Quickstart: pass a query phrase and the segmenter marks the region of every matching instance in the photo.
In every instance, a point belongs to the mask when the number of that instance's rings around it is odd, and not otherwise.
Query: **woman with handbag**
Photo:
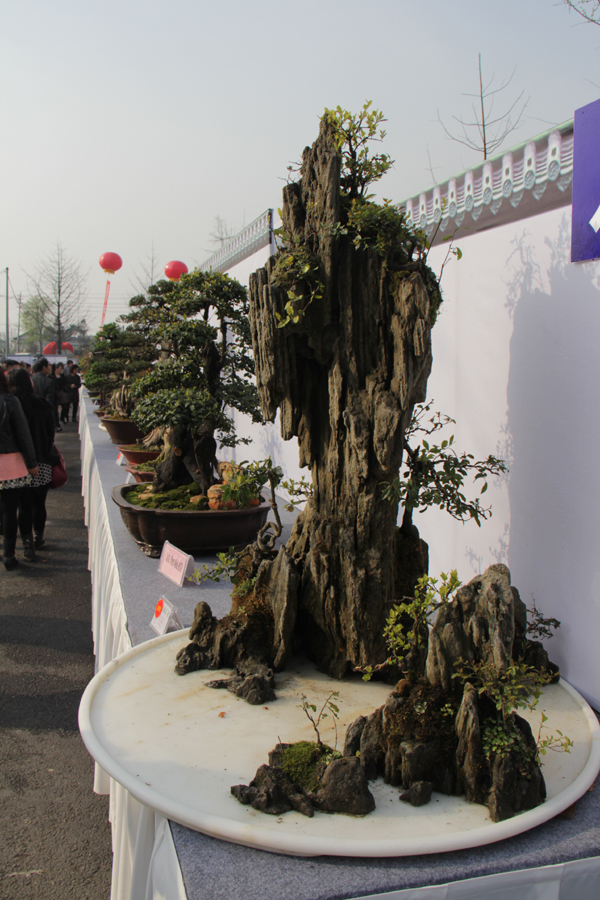
[[[23,488],[30,485],[39,472],[32,439],[24,412],[18,399],[8,393],[8,385],[5,374],[0,370],[0,498],[2,514],[3,562],[6,569],[11,570],[18,564],[15,554],[18,509]]]
[[[52,410],[49,404],[35,395],[30,378],[24,370],[17,368],[8,373],[8,387],[18,399],[24,412],[32,439],[39,470],[38,475],[34,477],[30,486],[23,488],[19,505],[18,524],[24,546],[24,558],[35,561],[35,551],[44,545],[44,532],[46,520],[46,499],[52,478],[52,467],[59,463],[60,457],[54,443],[54,419]]]

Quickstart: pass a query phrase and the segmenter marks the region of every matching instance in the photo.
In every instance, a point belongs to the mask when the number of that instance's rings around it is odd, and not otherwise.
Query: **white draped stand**
[[[407,900],[466,900],[470,898],[502,900],[596,900],[600,895],[600,783],[579,802],[574,820],[555,819],[523,835],[496,844],[450,854],[377,860],[314,857],[304,858],[281,856],[220,841],[179,826],[134,799],[126,790],[96,766],[94,791],[109,794],[114,855],[111,900],[263,900],[336,900],[340,898]],[[92,414],[92,404],[85,398],[79,407],[85,520],[89,530],[89,566],[92,578],[92,622],[97,671],[124,651],[154,636],[148,624],[157,599],[163,594],[177,606],[184,625],[191,623],[199,592],[191,586],[178,589],[157,573],[157,562],[144,556],[130,538],[110,497],[112,486],[125,482],[124,470],[115,465],[116,451]],[[229,588],[217,584],[203,587],[203,595],[216,615],[223,615],[229,608]]]

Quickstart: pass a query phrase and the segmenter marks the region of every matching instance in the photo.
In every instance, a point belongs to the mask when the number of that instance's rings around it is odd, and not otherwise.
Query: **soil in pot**
[[[127,502],[145,509],[152,509],[188,511],[208,510],[208,502],[206,496],[201,494],[200,489],[193,481],[191,484],[165,492],[153,493],[150,487],[146,485],[133,488],[124,494],[124,498]]]

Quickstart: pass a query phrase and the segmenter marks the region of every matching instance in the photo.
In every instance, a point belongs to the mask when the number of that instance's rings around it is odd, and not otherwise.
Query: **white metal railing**
[[[273,239],[273,209],[268,209],[249,225],[223,245],[221,249],[213,254],[203,263],[198,267],[203,271],[210,270],[224,272],[262,248],[272,243]]]

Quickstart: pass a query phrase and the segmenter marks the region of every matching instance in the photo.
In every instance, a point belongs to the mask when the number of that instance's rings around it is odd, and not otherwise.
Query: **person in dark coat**
[[[81,379],[79,373],[79,365],[73,364],[71,368],[70,373],[64,376],[65,385],[65,389],[68,401],[62,408],[62,421],[67,423],[69,416],[69,406],[72,406],[71,419],[72,422],[76,422],[77,418],[79,399],[79,390],[81,386]]]
[[[10,371],[7,380],[10,388],[21,404],[28,424],[35,450],[39,471],[29,487],[23,488],[19,505],[18,523],[25,550],[24,555],[26,559],[35,560],[35,550],[45,545],[44,532],[46,520],[46,499],[52,476],[52,467],[61,460],[54,444],[54,417],[49,405],[35,395],[29,376],[21,368]]]
[[[45,357],[41,357],[35,363],[33,369],[33,384],[35,395],[48,402],[51,407],[54,408],[54,396],[56,388],[56,384],[54,380],[49,377],[52,370],[51,365]]]
[[[33,477],[39,475],[39,471],[32,438],[26,418],[18,398],[10,394],[6,377],[0,369],[0,467],[2,463],[2,455],[21,453],[29,475],[0,480],[0,493],[3,547],[3,562],[6,569],[13,569],[18,563],[15,554],[17,531],[18,508],[23,488],[31,483]]]
[[[54,423],[56,431],[62,431],[59,419],[59,409],[62,404],[67,402],[67,398],[65,390],[64,372],[64,365],[61,363],[56,363],[51,366],[50,380],[54,382],[55,386],[53,397]]]

